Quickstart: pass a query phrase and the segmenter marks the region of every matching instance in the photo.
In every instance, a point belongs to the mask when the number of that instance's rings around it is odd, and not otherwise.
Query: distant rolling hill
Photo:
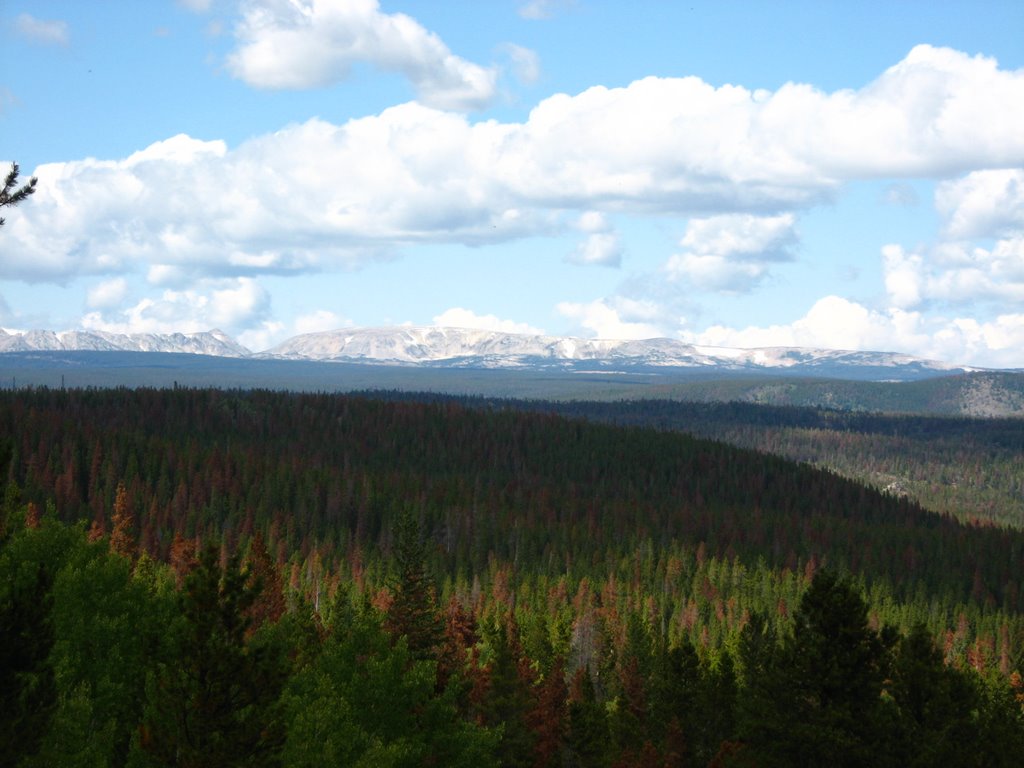
[[[957,372],[904,381],[873,381],[862,378],[828,378],[789,368],[754,371],[714,367],[638,367],[631,370],[582,370],[578,368],[488,368],[374,364],[366,362],[334,362],[266,357],[229,357],[166,352],[43,350],[0,352],[0,388],[25,387],[207,387],[339,392],[361,390],[427,391],[493,397],[569,400],[667,399],[697,401],[735,401],[776,405],[795,405],[899,413],[990,416],[1024,416],[1024,372]]]

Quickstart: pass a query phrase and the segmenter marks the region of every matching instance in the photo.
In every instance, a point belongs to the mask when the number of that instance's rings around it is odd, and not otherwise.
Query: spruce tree
[[[142,731],[142,745],[157,764],[185,768],[204,766],[276,766],[284,734],[278,715],[278,702],[286,674],[285,663],[270,648],[245,641],[251,620],[247,614],[257,595],[249,582],[249,573],[239,567],[238,555],[230,556],[223,573],[219,564],[220,548],[212,543],[202,551],[197,567],[187,576],[180,599],[181,617],[172,640],[171,662],[164,665],[150,692],[150,710]]]
[[[483,705],[483,715],[485,724],[500,731],[501,735],[497,748],[497,755],[502,766],[525,768],[533,766],[535,759],[536,734],[528,727],[527,718],[534,703],[531,679],[526,679],[529,672],[523,660],[518,638],[518,629],[510,616],[497,619],[492,635],[488,638],[492,653],[488,668],[489,684]]]
[[[443,625],[436,605],[435,584],[427,563],[427,551],[419,525],[407,510],[399,519],[395,532],[392,558],[394,571],[393,590],[393,600],[387,612],[386,628],[395,640],[405,636],[409,651],[414,659],[423,660],[436,659],[443,639]]]
[[[879,634],[868,626],[866,602],[855,589],[831,571],[821,570],[815,576],[794,616],[793,631],[777,654],[766,648],[764,656],[747,663],[741,729],[753,764],[767,766],[816,765],[856,767],[886,765],[890,734],[882,697],[888,653]],[[756,647],[756,637],[746,645]]]

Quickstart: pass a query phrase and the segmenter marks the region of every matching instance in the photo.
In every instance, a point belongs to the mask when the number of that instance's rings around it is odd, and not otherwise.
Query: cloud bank
[[[729,86],[715,88],[695,78],[647,78],[620,89],[592,88],[576,96],[558,95],[543,100],[523,123],[471,122],[463,115],[410,102],[339,126],[315,119],[229,148],[223,143],[180,135],[155,144],[123,160],[83,160],[39,166],[40,191],[7,232],[24,257],[0,264],[6,276],[59,280],[74,272],[104,272],[131,258],[153,263],[192,263],[212,272],[288,272],[362,258],[378,249],[413,242],[479,243],[510,240],[567,226],[565,211],[660,212],[683,216],[741,213],[763,216],[798,210],[829,198],[843,182],[866,177],[935,176],[1024,165],[1024,72],[1000,71],[993,60],[922,46],[863,90],[826,94],[804,85],[788,84],[773,94]],[[967,190],[950,187],[943,199],[967,217]]]
[[[103,279],[90,298],[95,325],[150,330],[194,314],[204,326],[272,322],[258,277],[354,268],[418,243],[477,245],[576,231],[583,238],[566,259],[584,265],[619,266],[625,249],[609,217],[663,215],[690,219],[677,253],[665,261],[660,278],[681,287],[738,293],[755,290],[776,264],[794,258],[799,212],[831,200],[846,182],[868,179],[942,179],[934,202],[944,224],[938,241],[923,248],[891,243],[882,255],[888,306],[874,309],[839,297],[824,298],[788,327],[706,330],[706,339],[805,339],[826,310],[847,321],[822,325],[839,346],[902,343],[922,349],[1002,350],[1019,338],[1019,315],[1005,305],[1024,300],[1022,231],[1024,182],[1024,71],[1001,70],[994,59],[921,45],[862,89],[825,92],[806,84],[788,83],[774,92],[708,84],[698,78],[646,78],[620,88],[594,87],[575,95],[557,94],[540,101],[523,122],[473,121],[465,113],[494,97],[496,73],[454,56],[437,36],[402,14],[384,14],[372,0],[344,4],[323,0],[245,2],[228,70],[251,85],[264,88],[322,88],[344,79],[357,61],[407,76],[418,100],[337,125],[316,118],[230,147],[221,141],[176,135],[122,159],[84,159],[39,166],[39,192],[5,225],[0,277],[62,284],[84,274]],[[639,295],[560,304],[556,310],[589,333],[613,336],[693,334],[652,298]],[[130,300],[113,280],[129,272],[142,275],[163,294],[110,315],[115,296]],[[997,304],[996,321],[965,321],[958,308],[976,300]],[[232,309],[220,318],[211,305],[215,296]],[[933,321],[922,313],[937,307],[946,319]]]

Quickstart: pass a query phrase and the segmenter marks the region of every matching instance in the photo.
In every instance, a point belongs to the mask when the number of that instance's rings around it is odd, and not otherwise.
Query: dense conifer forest
[[[908,495],[929,509],[965,520],[1024,528],[1024,472],[1020,471],[1024,448],[1024,420],[1020,418],[979,418],[870,413],[805,407],[759,405],[738,402],[701,403],[660,400],[637,400],[608,403],[590,401],[531,403],[530,407],[580,418],[623,425],[640,425],[681,431],[821,466],[898,495]]]
[[[0,392],[0,468],[4,473],[0,559],[0,690],[3,700],[1,765],[203,765],[528,766],[1017,765],[1024,750],[1024,531],[933,512],[902,495],[882,492],[829,470],[677,430],[735,439],[705,426],[728,422],[708,409],[599,413],[580,403],[553,414],[500,402],[208,390],[39,390]],[[853,452],[864,435],[912,436],[919,422],[761,410],[766,428],[822,430],[849,436]],[[994,464],[1022,453],[1014,423],[990,422],[990,432],[961,434],[993,444]],[[937,444],[952,463],[958,440],[947,425]]]

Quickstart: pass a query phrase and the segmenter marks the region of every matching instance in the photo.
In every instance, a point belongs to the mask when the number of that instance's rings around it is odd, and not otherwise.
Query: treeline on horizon
[[[784,764],[836,735],[875,746],[876,752],[841,764],[914,764],[901,749],[919,744],[914,754],[988,765],[1021,739],[1024,532],[960,523],[814,467],[665,430],[604,425],[504,407],[259,391],[119,390],[0,392],[0,461],[6,468],[0,559],[4,629],[43,642],[0,644],[25,669],[6,704],[30,718],[18,727],[37,734],[37,765],[56,759],[53,744],[97,743],[116,764],[176,764],[166,751],[190,726],[180,713],[196,706],[188,675],[222,655],[228,681],[245,671],[275,697],[226,687],[213,721],[242,741],[268,737],[266,764],[313,765],[329,744],[350,743],[343,764],[406,765],[435,764],[572,765]],[[760,728],[770,703],[815,678],[797,659],[822,650],[823,617],[834,607],[858,639],[843,665],[865,652],[871,679],[853,682],[844,666],[829,685],[850,686],[884,709],[861,731],[849,700],[821,701],[807,733],[798,719]],[[211,731],[203,749],[243,754]],[[174,658],[195,662],[176,678]],[[806,745],[787,742],[794,727]],[[808,602],[820,577],[824,594]]]

